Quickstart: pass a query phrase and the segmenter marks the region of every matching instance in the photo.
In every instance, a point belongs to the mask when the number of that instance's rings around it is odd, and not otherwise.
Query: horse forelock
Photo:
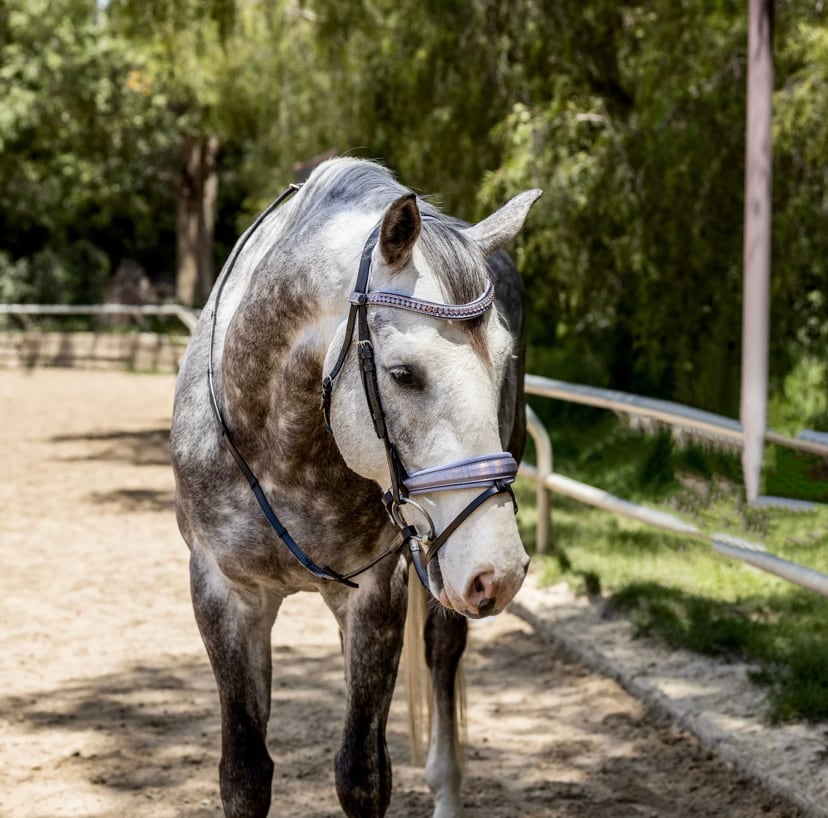
[[[419,245],[441,287],[447,304],[465,304],[481,297],[489,282],[487,262],[480,249],[453,226],[441,221],[425,220],[420,234]],[[473,348],[488,359],[488,349],[483,319],[479,317],[458,322],[468,331]]]

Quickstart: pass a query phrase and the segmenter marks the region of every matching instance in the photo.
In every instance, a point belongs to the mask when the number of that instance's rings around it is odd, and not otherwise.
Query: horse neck
[[[256,264],[241,295],[223,340],[221,371],[224,397],[229,424],[241,450],[248,452],[253,460],[277,449],[290,459],[304,455],[296,449],[322,434],[323,424],[319,403],[324,358],[336,329],[348,311],[348,297],[353,287],[364,238],[378,218],[378,214],[341,215],[327,218],[320,228],[310,224],[280,242]],[[330,435],[322,435],[328,444]]]

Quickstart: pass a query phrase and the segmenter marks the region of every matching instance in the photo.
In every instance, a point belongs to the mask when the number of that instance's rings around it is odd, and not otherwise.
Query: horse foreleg
[[[325,593],[326,602],[337,617],[342,634],[345,665],[346,695],[346,713],[342,744],[335,758],[335,775],[337,795],[344,812],[350,818],[383,818],[391,798],[392,768],[385,737],[386,725],[401,653],[407,593],[404,565],[379,565],[373,575],[360,580],[359,591],[330,587]]]
[[[190,560],[191,591],[195,615],[215,675],[221,707],[222,753],[219,768],[221,797],[226,818],[265,818],[270,806],[273,763],[268,753],[265,740],[270,708],[271,688],[271,658],[270,633],[281,600],[269,598],[252,586],[240,587],[225,577],[210,559],[201,557],[194,547]]]
[[[457,711],[455,700],[457,668],[466,645],[468,626],[466,618],[433,605],[429,610],[425,628],[426,660],[432,675],[432,723],[425,777],[435,797],[434,818],[459,818],[462,814],[460,790],[462,776],[458,736]]]

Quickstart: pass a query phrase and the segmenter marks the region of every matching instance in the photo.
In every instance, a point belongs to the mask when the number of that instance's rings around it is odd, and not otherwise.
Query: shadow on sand
[[[170,465],[169,442],[169,428],[154,428],[137,431],[116,431],[52,436],[50,442],[56,444],[70,444],[75,443],[98,444],[93,451],[82,455],[71,455],[61,458],[65,463],[83,460],[92,460],[106,462],[121,462],[138,466],[166,466]]]

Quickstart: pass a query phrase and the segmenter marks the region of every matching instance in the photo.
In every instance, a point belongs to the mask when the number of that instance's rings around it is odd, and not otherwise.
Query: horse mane
[[[382,210],[397,198],[411,192],[395,179],[391,171],[383,166],[371,161],[352,158],[335,158],[321,163],[312,173],[303,186],[300,193],[293,202],[286,221],[283,225],[283,231],[300,230],[306,225],[314,225],[329,218],[331,214],[343,210]]]

